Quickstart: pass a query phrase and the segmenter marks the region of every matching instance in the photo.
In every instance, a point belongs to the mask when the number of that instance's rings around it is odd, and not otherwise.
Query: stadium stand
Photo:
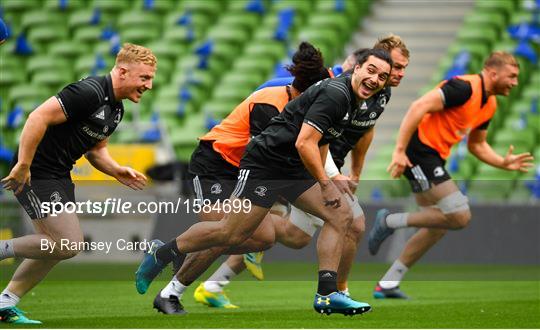
[[[299,40],[308,40],[321,49],[329,66],[344,55],[342,51],[355,29],[369,10],[372,1],[338,0],[246,0],[228,1],[210,0],[154,1],[142,0],[109,1],[105,0],[4,0],[0,5],[2,18],[10,28],[10,38],[0,48],[0,117],[2,158],[8,159],[16,144],[25,116],[47,97],[69,82],[84,76],[107,73],[113,65],[114,56],[122,42],[140,43],[151,48],[158,57],[158,70],[153,89],[138,106],[126,101],[125,129],[113,135],[113,142],[124,143],[154,142],[163,138],[170,144],[178,160],[186,162],[197,143],[197,138],[227,115],[235,106],[265,80],[279,74]],[[497,149],[504,149],[512,142],[518,152],[529,151],[540,157],[540,116],[538,108],[540,73],[538,65],[538,10],[527,1],[477,1],[473,10],[465,17],[454,44],[450,45],[446,57],[440,60],[439,69],[433,75],[433,83],[454,75],[479,71],[486,55],[493,49],[510,50],[518,56],[521,67],[520,84],[508,99],[500,98],[500,108],[492,123],[489,139]],[[509,176],[486,169],[466,153],[464,146],[459,145],[449,160],[450,169],[456,178],[463,179],[471,197],[480,199],[513,198],[519,192],[523,198],[530,198],[534,193],[529,187],[535,175]],[[405,180],[398,184],[381,182],[361,192],[369,199],[406,196],[408,192]],[[392,149],[382,149],[362,177],[366,180],[386,177],[385,169]],[[494,179],[508,181],[503,185],[496,183],[492,189],[480,188],[479,180]],[[5,159],[0,168],[0,174],[6,174],[7,165]]]

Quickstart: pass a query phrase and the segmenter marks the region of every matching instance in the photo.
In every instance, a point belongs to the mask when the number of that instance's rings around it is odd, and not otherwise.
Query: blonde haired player
[[[21,133],[20,144],[13,160],[11,172],[1,181],[5,189],[11,190],[30,217],[36,233],[0,242],[0,260],[12,257],[25,258],[0,296],[0,321],[4,323],[25,324],[38,324],[42,322],[28,319],[16,306],[20,299],[40,282],[59,261],[74,257],[80,251],[64,248],[58,243],[66,239],[75,244],[84,240],[77,215],[64,212],[53,217],[44,213],[41,207],[41,202],[74,202],[74,187],[69,173],[77,159],[84,155],[95,168],[135,190],[141,190],[147,181],[144,175],[128,167],[121,166],[111,158],[107,150],[107,139],[114,131],[124,115],[123,98],[138,103],[144,92],[151,89],[157,65],[156,56],[147,48],[126,42],[118,53],[115,65],[108,76],[90,77],[68,85],[57,94],[51,97],[35,109],[28,118]],[[42,241],[46,242],[52,249],[42,249]]]

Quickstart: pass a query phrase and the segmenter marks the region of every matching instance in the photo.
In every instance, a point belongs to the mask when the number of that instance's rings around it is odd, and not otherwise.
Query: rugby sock
[[[396,214],[391,214],[386,217],[386,223],[388,227],[394,229],[407,227],[407,219],[409,215],[409,213],[394,213]]]
[[[318,274],[319,274],[318,286],[317,293],[321,295],[325,296],[338,291],[337,286],[337,272],[333,271],[325,270],[320,270]]]
[[[400,283],[404,276],[408,270],[408,267],[403,264],[399,259],[397,259],[379,282],[380,287],[384,289],[389,289],[397,287]]]
[[[177,297],[180,299],[182,296],[187,287],[180,282],[178,280],[174,275],[172,279],[165,288],[161,290],[160,296],[163,298],[168,298],[172,295]]]
[[[0,308],[10,307],[15,306],[20,301],[20,297],[11,292],[7,289],[4,289],[0,295]]]
[[[237,275],[227,264],[225,261],[211,276],[209,279],[204,282],[204,288],[208,291],[213,293],[217,293],[223,291],[223,287],[230,283],[230,279]]]
[[[186,254],[180,252],[177,245],[176,240],[177,239],[173,239],[159,248],[156,252],[156,258],[164,263],[165,265],[169,263],[174,259],[181,259],[181,263],[182,263],[186,256]]]
[[[14,257],[15,255],[13,248],[13,239],[9,239],[11,240],[0,240],[0,260],[2,260],[8,258]]]

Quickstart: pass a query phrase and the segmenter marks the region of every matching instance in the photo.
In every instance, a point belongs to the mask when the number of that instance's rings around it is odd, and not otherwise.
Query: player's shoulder
[[[97,102],[102,103],[108,99],[108,94],[107,81],[105,76],[92,76],[83,78],[75,83],[73,84],[76,85],[80,92],[93,99]]]
[[[332,98],[335,101],[339,103],[349,103],[353,100],[353,96],[351,92],[350,83],[350,77],[339,77],[337,78],[327,79],[325,90],[328,96]]]

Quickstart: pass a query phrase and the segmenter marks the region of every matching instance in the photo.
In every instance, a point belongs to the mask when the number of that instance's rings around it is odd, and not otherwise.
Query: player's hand
[[[532,160],[533,162],[534,158],[529,152],[513,155],[514,146],[511,145],[504,159],[503,164],[503,168],[508,170],[519,171],[526,173],[533,165]]]
[[[321,185],[323,201],[324,201],[324,206],[329,207],[336,209],[340,207],[341,205],[341,195],[342,195],[333,182],[329,180],[329,181],[322,184]]]
[[[348,184],[349,182],[349,187],[352,193],[355,194],[358,187],[359,181],[359,177],[355,177],[351,176],[349,178]]]
[[[4,178],[0,181],[3,185],[3,189],[10,190],[14,191],[14,194],[19,194],[23,189],[25,185],[29,185],[30,187],[31,181],[30,165],[24,165],[17,163],[13,168],[7,177]]]
[[[114,177],[120,182],[125,185],[135,190],[142,190],[145,185],[146,185],[147,179],[145,175],[129,167],[123,166],[118,169]]]
[[[350,179],[349,177],[342,174],[338,174],[332,178],[332,181],[337,188],[342,194],[346,194],[352,197],[353,193],[351,189]]]
[[[393,154],[391,163],[388,167],[387,170],[390,174],[392,178],[398,178],[402,175],[406,168],[407,167],[411,167],[413,166],[409,159],[404,151],[395,150]]]

